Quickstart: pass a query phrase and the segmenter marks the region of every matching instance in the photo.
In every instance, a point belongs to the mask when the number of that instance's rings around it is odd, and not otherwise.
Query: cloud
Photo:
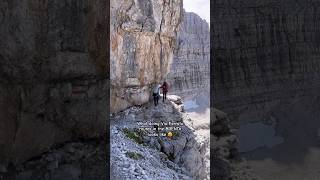
[[[210,0],[183,0],[183,5],[186,12],[193,12],[197,14],[202,18],[205,19],[210,25]]]

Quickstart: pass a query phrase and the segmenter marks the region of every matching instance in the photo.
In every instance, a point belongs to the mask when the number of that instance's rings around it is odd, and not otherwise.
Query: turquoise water
[[[246,152],[254,150],[258,148],[265,147],[270,148],[279,144],[283,143],[284,139],[284,138],[281,137],[276,135],[276,132],[273,126],[269,126],[262,123],[249,123],[251,124],[241,125],[238,132],[238,136],[240,141],[239,148],[240,152]]]
[[[193,100],[188,100],[184,102],[184,108],[187,110],[191,109],[195,109],[199,107],[199,105]]]

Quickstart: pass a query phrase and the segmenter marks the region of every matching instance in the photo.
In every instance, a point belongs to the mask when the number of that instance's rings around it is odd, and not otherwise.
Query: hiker
[[[161,87],[162,88],[163,96],[163,103],[166,98],[167,100],[166,96],[168,91],[168,83],[165,81],[164,81]]]
[[[156,84],[155,88],[154,86],[153,95],[154,105],[157,106],[158,104],[160,93],[160,89],[161,85],[160,84]]]

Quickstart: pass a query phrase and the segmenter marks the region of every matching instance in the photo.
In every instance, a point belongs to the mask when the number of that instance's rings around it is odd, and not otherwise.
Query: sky
[[[210,25],[210,0],[183,0],[183,5],[186,12],[193,12],[197,14],[203,19],[205,19]]]

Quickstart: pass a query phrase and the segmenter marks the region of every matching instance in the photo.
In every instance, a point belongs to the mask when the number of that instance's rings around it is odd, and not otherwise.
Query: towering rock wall
[[[159,83],[168,73],[170,61],[172,61],[176,35],[182,16],[182,0],[177,0],[173,1],[167,0],[116,0],[111,0],[110,50],[111,100],[111,112],[117,112],[133,105],[140,105],[149,101],[152,87],[155,83]]]
[[[108,104],[107,72],[108,68],[108,35],[108,22],[109,14],[106,0],[71,0],[67,1],[53,0],[44,1],[22,0],[6,0],[0,2],[0,117],[0,165],[5,165],[10,162],[19,163],[41,154],[57,144],[79,138],[92,138],[101,136],[105,133],[106,121],[108,114],[107,108]]]
[[[201,89],[205,91],[209,94],[210,70],[210,32],[208,23],[196,14],[191,12],[184,12],[184,16],[183,21],[179,29],[172,63],[170,66],[170,72],[166,78],[170,86],[170,94],[177,94],[181,96],[187,95],[186,96],[194,94],[196,90]]]
[[[212,7],[213,23],[214,24],[212,34],[213,42],[213,58],[214,80],[213,91],[214,106],[228,113],[232,118],[236,118],[242,113],[249,111],[258,111],[269,108],[280,102],[290,101],[293,97],[300,97],[307,96],[313,91],[317,91],[320,80],[320,53],[319,49],[320,45],[320,14],[318,10],[320,7],[320,3],[314,0],[310,1],[277,0],[273,1],[261,0],[263,1],[233,1],[215,0]]]

